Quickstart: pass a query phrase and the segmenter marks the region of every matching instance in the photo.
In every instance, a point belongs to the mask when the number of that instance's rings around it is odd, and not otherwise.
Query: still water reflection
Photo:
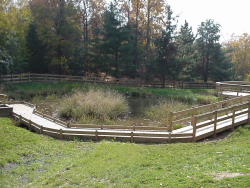
[[[159,99],[160,98],[153,98],[137,97],[128,97],[127,100],[128,100],[131,114],[129,115],[132,117],[141,117],[145,114],[143,114],[146,108],[151,107],[149,106],[156,105],[158,103]]]

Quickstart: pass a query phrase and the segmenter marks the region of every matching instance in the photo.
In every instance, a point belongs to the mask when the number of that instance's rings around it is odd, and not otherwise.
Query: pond
[[[130,116],[134,118],[136,117],[141,118],[144,116],[144,112],[146,108],[150,107],[150,106],[158,104],[159,100],[159,98],[153,97],[155,98],[149,97],[133,97],[131,96],[127,98],[129,104],[130,110]]]

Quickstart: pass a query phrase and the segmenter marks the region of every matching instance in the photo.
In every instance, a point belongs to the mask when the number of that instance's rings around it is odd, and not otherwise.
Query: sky
[[[193,29],[193,31],[196,35],[197,29],[200,24],[208,19],[213,19],[217,23],[221,24],[221,37],[220,42],[224,42],[230,39],[230,35],[234,33],[237,35],[241,35],[244,33],[250,33],[250,4],[250,0],[205,0],[166,0],[169,5],[170,5],[174,15],[181,14],[179,18],[178,25],[183,25],[186,20]]]

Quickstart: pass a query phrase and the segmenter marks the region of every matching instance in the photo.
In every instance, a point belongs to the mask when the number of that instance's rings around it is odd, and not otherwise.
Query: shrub
[[[59,115],[66,118],[72,118],[77,121],[81,118],[85,117],[89,119],[102,119],[100,120],[112,119],[123,116],[127,114],[129,109],[128,104],[124,96],[113,91],[108,89],[106,90],[102,89],[90,88],[88,91],[74,90],[71,95],[64,97],[59,103],[58,107]]]

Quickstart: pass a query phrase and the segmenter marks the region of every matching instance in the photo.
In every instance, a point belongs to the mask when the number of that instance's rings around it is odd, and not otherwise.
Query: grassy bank
[[[77,139],[70,141],[61,141],[42,135],[30,132],[24,128],[16,127],[8,118],[0,118],[0,187],[210,187],[249,187],[250,183],[250,164],[249,160],[250,148],[250,126],[239,127],[225,139],[218,141],[211,142],[189,143],[165,144],[139,144],[118,142],[112,141],[92,142],[82,141]]]

